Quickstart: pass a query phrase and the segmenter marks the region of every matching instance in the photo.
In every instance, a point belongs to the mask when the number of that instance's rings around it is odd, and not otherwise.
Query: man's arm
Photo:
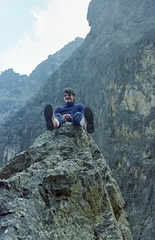
[[[70,114],[62,114],[61,108],[56,108],[54,112],[55,115],[58,113],[62,115],[65,119],[69,121],[70,119],[71,121],[71,117],[72,118]]]

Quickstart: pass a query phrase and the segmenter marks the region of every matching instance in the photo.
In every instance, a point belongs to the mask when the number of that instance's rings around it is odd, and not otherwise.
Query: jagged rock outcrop
[[[132,240],[129,226],[124,208],[124,201],[117,184],[105,160],[98,147],[93,140],[85,131],[70,124],[64,124],[61,128],[51,132],[47,131],[38,137],[29,149],[19,154],[0,170],[0,221],[1,231],[0,229],[1,240],[25,239],[30,240],[64,239],[87,240],[107,239],[120,240]]]
[[[34,139],[45,130],[45,123],[43,115],[43,109],[47,103],[52,103],[53,107],[57,107],[63,103],[62,92],[62,88],[70,86],[76,89],[77,95],[77,102],[81,102],[91,107],[95,116],[95,133],[92,135],[100,148],[114,175],[120,188],[126,203],[126,208],[134,240],[150,240],[155,239],[155,189],[154,185],[155,179],[155,96],[154,92],[155,66],[155,1],[151,0],[120,0],[116,1],[108,0],[91,0],[88,12],[88,19],[91,29],[84,42],[80,47],[51,77],[40,90],[37,95],[26,104],[24,108],[13,116],[9,120],[0,130],[0,155],[1,165],[5,164],[8,160],[16,154],[28,148]]]

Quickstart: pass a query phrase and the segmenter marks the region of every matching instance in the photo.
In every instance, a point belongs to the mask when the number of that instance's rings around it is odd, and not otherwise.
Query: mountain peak
[[[0,239],[11,239],[12,235],[17,239],[22,239],[27,237],[35,239],[84,239],[88,240],[93,239],[132,239],[128,223],[124,209],[124,201],[116,182],[98,147],[92,138],[81,128],[76,128],[70,124],[64,124],[61,128],[57,129],[52,132],[46,131],[35,140],[33,145],[27,150],[17,155],[6,165],[0,169],[1,215],[1,221],[4,228]]]

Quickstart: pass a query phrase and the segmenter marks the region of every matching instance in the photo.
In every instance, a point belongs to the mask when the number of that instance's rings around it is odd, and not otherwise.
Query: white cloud
[[[88,23],[86,19],[87,10],[90,0],[80,0],[76,1],[70,0],[51,0],[48,6],[47,10],[40,10],[35,6],[31,9],[31,13],[35,17],[32,27],[31,31],[25,32],[20,36],[19,40],[16,45],[0,56],[0,70],[3,71],[8,68],[13,68],[17,72],[23,74],[28,74],[42,61],[47,58],[48,55],[54,53],[61,48],[66,44],[74,39],[78,36],[85,37],[89,30]]]
[[[39,12],[40,12],[38,7],[37,6],[33,6],[32,10],[31,8],[30,10],[31,14],[36,18],[39,18]]]

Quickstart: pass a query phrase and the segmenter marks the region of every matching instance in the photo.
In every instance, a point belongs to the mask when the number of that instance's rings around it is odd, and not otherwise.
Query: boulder
[[[17,155],[8,163],[0,169],[0,219],[1,231],[0,229],[1,240],[24,239],[28,240],[33,239],[45,240],[50,239],[83,240],[100,239],[131,240],[132,238],[125,210],[125,204],[118,186],[100,150],[90,135],[81,128],[77,128],[70,124],[64,124],[61,128],[57,129],[52,132],[46,131],[37,138],[31,147]]]

